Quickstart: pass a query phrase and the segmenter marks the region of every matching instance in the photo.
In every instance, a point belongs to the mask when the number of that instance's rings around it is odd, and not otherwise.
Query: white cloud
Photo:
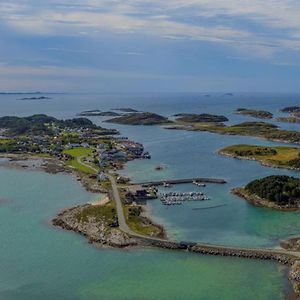
[[[198,40],[203,41],[222,43],[252,55],[263,57],[271,57],[279,48],[298,51],[300,47],[300,4],[299,0],[175,0],[75,0],[70,4],[70,0],[50,0],[45,3],[38,0],[15,0],[13,4],[11,1],[5,1],[0,4],[0,20],[16,30],[32,34],[49,35],[75,35],[96,36],[100,33],[107,32],[118,34],[128,34],[149,35],[162,38]]]

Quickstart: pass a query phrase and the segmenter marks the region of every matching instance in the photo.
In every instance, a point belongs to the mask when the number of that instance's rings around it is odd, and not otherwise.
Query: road
[[[117,215],[120,229],[131,236],[146,239],[150,241],[157,242],[168,242],[175,243],[179,244],[179,241],[174,241],[166,239],[163,239],[155,237],[145,236],[137,233],[130,229],[126,222],[126,220],[123,209],[123,205],[120,196],[115,178],[111,175],[108,174],[112,187],[113,197],[116,203],[117,211]],[[250,248],[236,247],[224,246],[214,245],[202,243],[197,243],[197,246],[204,247],[211,249],[224,250],[228,250],[238,252],[242,251],[249,252],[259,252],[267,254],[283,254],[291,257],[295,257],[300,258],[300,252],[287,251],[283,249],[267,248]]]
[[[98,170],[94,167],[82,161],[82,159],[86,156],[79,156],[76,158],[78,163],[96,172],[97,173],[100,171]]]
[[[157,237],[152,237],[143,235],[136,232],[130,229],[126,221],[126,218],[124,214],[123,206],[120,195],[118,189],[116,181],[113,175],[109,174],[106,174],[111,182],[113,197],[116,203],[117,212],[117,216],[120,230],[129,235],[133,237],[141,238],[145,239],[149,241],[158,242],[169,242],[178,244],[181,242],[166,239],[162,239]],[[300,258],[300,252],[287,251],[283,249],[261,248],[249,248],[235,247],[214,245],[202,243],[197,244],[197,246],[210,248],[211,249],[226,250],[230,250],[238,252],[240,251],[253,252],[260,252],[268,254],[282,254],[294,257]],[[98,174],[98,170],[92,166],[85,163],[82,160],[83,157],[77,157],[78,162],[83,165],[93,170]]]

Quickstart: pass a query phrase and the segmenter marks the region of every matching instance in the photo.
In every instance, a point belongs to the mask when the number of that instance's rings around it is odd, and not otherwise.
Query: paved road
[[[123,209],[123,205],[120,196],[115,179],[112,175],[106,175],[109,177],[112,187],[113,196],[116,203],[118,220],[120,229],[124,232],[134,237],[138,237],[152,241],[170,242],[179,243],[178,241],[174,241],[166,239],[162,239],[155,237],[145,236],[137,233],[131,230],[127,224]],[[261,248],[249,248],[237,247],[223,246],[201,243],[197,243],[197,246],[201,246],[211,248],[238,251],[256,252],[260,252],[276,254],[283,254],[292,256],[300,258],[300,252],[287,251],[283,249]]]
[[[98,170],[92,166],[82,161],[82,160],[84,157],[85,156],[80,156],[78,157],[77,158],[77,162],[82,165],[86,167],[91,169],[97,173],[98,173],[99,170]]]

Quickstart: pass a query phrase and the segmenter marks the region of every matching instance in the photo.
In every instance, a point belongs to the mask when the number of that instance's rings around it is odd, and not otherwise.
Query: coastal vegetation
[[[240,144],[238,145],[234,145],[224,148],[219,151],[220,154],[240,159],[244,159],[253,160],[257,161],[266,166],[282,168],[300,170],[300,148],[293,147],[273,146],[266,146],[248,145]]]
[[[143,211],[141,206],[128,205],[124,205],[124,212],[128,226],[134,231],[140,234],[148,236],[162,237],[164,236],[164,232],[162,228],[162,227],[152,223],[149,219],[141,215]]]
[[[264,206],[276,209],[289,210],[294,210],[299,208],[300,200],[300,179],[288,176],[282,175],[274,175],[263,178],[255,180],[249,183],[243,188],[237,188],[232,191],[239,196],[244,198],[254,205],[260,206]]]
[[[258,137],[270,140],[283,142],[290,143],[300,143],[300,132],[292,130],[285,130],[281,129],[276,125],[265,122],[259,121],[261,122],[245,122],[238,124],[227,126],[222,123],[191,123],[181,122],[165,128],[170,129],[182,130],[195,131],[205,131],[213,133],[223,134],[228,135],[234,135],[251,136]]]
[[[166,124],[171,122],[167,118],[160,115],[154,113],[146,112],[139,113],[133,112],[134,113],[129,113],[122,116],[110,119],[105,121],[106,122],[119,124],[130,125],[151,125]]]
[[[273,114],[267,111],[261,110],[250,109],[242,108],[238,108],[236,111],[237,114],[245,115],[257,118],[264,119],[269,119],[273,118]]]
[[[4,135],[8,136],[21,135],[54,135],[58,131],[66,128],[77,129],[83,128],[88,129],[99,129],[102,127],[98,127],[94,124],[87,118],[79,118],[64,120],[59,120],[53,117],[48,116],[43,114],[31,115],[33,116],[25,117],[5,116],[0,118],[0,128],[5,129]]]

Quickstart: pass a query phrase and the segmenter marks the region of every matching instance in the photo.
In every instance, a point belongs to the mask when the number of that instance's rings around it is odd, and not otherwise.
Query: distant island
[[[47,100],[52,99],[50,97],[42,96],[38,97],[25,97],[18,100]]]
[[[245,122],[238,124],[227,126],[222,123],[208,123],[210,122],[203,123],[179,122],[175,122],[169,126],[165,128],[175,130],[200,131],[204,131],[221,134],[231,135],[254,136],[274,141],[278,141],[286,143],[300,144],[300,132],[293,130],[286,130],[280,129],[276,125],[265,122],[260,121],[258,122]]]
[[[286,107],[280,110],[283,112],[288,113],[290,113],[299,112],[300,110],[300,106],[288,106],[290,107]]]
[[[173,120],[158,114],[150,112],[139,112],[137,113],[129,113],[104,121],[105,122],[129,125],[164,125],[166,129],[171,130],[203,131],[227,135],[231,135],[252,136],[285,143],[298,144],[300,143],[300,132],[295,130],[288,130],[280,129],[277,125],[261,121],[245,122],[228,126],[222,123],[228,121],[227,117],[219,115],[204,114],[182,113],[176,114],[177,118]]]
[[[78,114],[80,116],[109,116],[113,117],[120,116],[123,115],[116,112],[110,111],[105,111],[103,112],[99,110],[91,110],[87,111],[84,111]]]
[[[267,146],[247,145],[242,144],[238,145],[235,145],[224,148],[219,151],[219,154],[239,159],[254,160],[260,162],[262,165],[270,167],[290,169],[293,170],[300,170],[300,148],[292,147],[287,147],[279,146],[275,147]]]
[[[238,108],[236,111],[237,114],[245,115],[257,118],[264,119],[269,119],[273,118],[273,114],[267,111],[261,110],[250,109],[242,108]]]
[[[116,109],[111,109],[114,110],[120,111],[123,112],[132,113],[139,112],[137,110],[130,108],[114,108]]]
[[[173,115],[176,117],[176,121],[183,122],[197,123],[200,122],[227,122],[228,120],[228,118],[224,116],[220,115],[205,114],[201,114],[183,113]]]
[[[42,92],[38,91],[34,92],[0,92],[0,95],[33,95],[42,94]]]
[[[278,122],[289,123],[300,123],[300,118],[291,116],[289,117],[279,117],[275,120]]]
[[[273,175],[264,178],[255,180],[249,183],[243,188],[236,188],[232,190],[233,193],[242,198],[243,198],[253,205],[258,206],[268,207],[273,209],[291,211],[299,209],[300,199],[300,179],[288,176],[282,175]]]
[[[122,116],[121,116],[104,121],[106,122],[119,124],[130,125],[156,125],[167,124],[171,122],[168,118],[162,116],[154,113],[147,112],[143,112],[141,113],[129,113]]]

